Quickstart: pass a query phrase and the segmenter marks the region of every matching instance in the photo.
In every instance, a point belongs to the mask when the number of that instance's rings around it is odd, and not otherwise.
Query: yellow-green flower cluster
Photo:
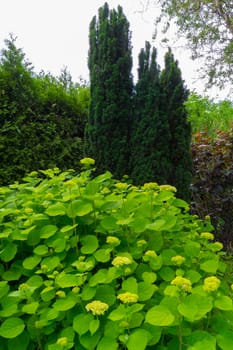
[[[200,236],[202,238],[208,240],[213,240],[214,239],[214,235],[212,233],[206,232],[202,232]]]
[[[87,166],[94,165],[95,164],[95,160],[91,158],[86,157],[86,158],[81,159],[80,162],[81,164]]]
[[[168,185],[161,185],[159,186],[160,190],[164,190],[173,192],[177,192],[177,190],[174,186]]]
[[[23,283],[19,285],[19,290],[25,290],[29,289],[29,285],[25,283]]]
[[[155,251],[151,250],[147,250],[145,253],[146,256],[154,258],[158,256],[157,255]]]
[[[66,297],[66,293],[64,291],[60,290],[56,292],[56,295],[60,298],[65,298]]]
[[[115,186],[118,190],[123,191],[124,191],[128,188],[128,184],[126,183],[119,182],[115,184]]]
[[[180,288],[182,290],[187,292],[191,292],[192,290],[192,284],[190,280],[186,278],[179,276],[176,277],[176,278],[171,281],[171,284],[176,286]]]
[[[106,239],[106,242],[111,245],[116,246],[120,244],[120,240],[116,237],[112,236],[108,236]]]
[[[148,244],[147,243],[145,240],[144,240],[139,240],[138,239],[137,244],[138,247],[142,247]]]
[[[56,343],[62,346],[67,346],[68,344],[68,338],[66,337],[62,337],[58,339]]]
[[[132,263],[132,260],[130,258],[123,256],[118,256],[114,258],[112,262],[112,266],[113,265],[116,267],[120,267],[124,265],[128,265]]]
[[[223,249],[223,244],[220,242],[214,242],[213,244],[212,242],[211,249],[213,252],[219,251]]]
[[[95,300],[89,303],[85,306],[86,310],[91,312],[94,315],[102,315],[108,310],[109,306],[109,305],[105,303],[98,300]]]
[[[123,303],[136,303],[138,300],[138,295],[134,293],[128,292],[124,292],[126,293],[122,293],[117,296],[117,300],[118,299]]]
[[[173,262],[177,265],[179,266],[183,264],[185,261],[185,257],[178,255],[171,258],[172,263]]]
[[[45,195],[45,199],[53,199],[54,198],[54,194],[50,192]]]
[[[33,212],[33,209],[28,207],[25,208],[25,213],[29,214]]]
[[[72,187],[77,185],[77,180],[76,182],[73,178],[72,180],[69,180],[64,183],[65,186],[68,186]]]
[[[157,183],[155,182],[151,182],[149,183],[145,183],[142,188],[144,189],[142,190],[158,190],[159,187]]]
[[[217,290],[219,287],[221,282],[220,281],[216,276],[210,276],[212,277],[208,277],[204,279],[204,283],[203,288],[205,291],[210,292]]]
[[[33,177],[38,175],[38,172],[36,171],[31,171],[33,172],[29,173],[29,176]]]

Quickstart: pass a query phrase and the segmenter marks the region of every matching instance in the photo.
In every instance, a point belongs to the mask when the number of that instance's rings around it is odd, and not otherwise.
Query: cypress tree
[[[177,188],[177,196],[189,201],[190,197],[191,169],[191,154],[190,150],[191,140],[191,128],[190,124],[187,120],[187,114],[183,103],[187,100],[188,95],[188,91],[184,84],[180,70],[178,66],[178,62],[174,60],[174,57],[170,49],[165,56],[165,67],[161,74],[160,80],[161,90],[161,112],[167,115],[168,119],[170,132],[169,149],[169,154],[171,166],[167,179],[167,182]]]
[[[142,49],[139,55],[138,82],[136,83],[134,102],[134,116],[131,140],[131,177],[136,184],[142,184],[146,182],[156,181],[160,183],[167,183],[167,176],[170,166],[168,154],[170,135],[167,114],[160,112],[160,83],[159,81],[160,71],[156,61],[157,55],[156,49],[151,47],[150,43],[146,41],[145,49]]]
[[[99,9],[98,16],[93,18],[90,24],[89,44],[90,43],[88,62],[90,73],[90,97],[91,97],[88,121],[86,133],[88,155],[93,157],[96,161],[98,171],[110,170],[116,177],[120,177],[128,172],[129,150],[129,127],[131,108],[132,88],[133,86],[131,73],[132,63],[131,35],[129,29],[129,24],[123,12],[122,7],[118,6],[117,10],[109,10],[109,6],[106,2],[104,6]]]

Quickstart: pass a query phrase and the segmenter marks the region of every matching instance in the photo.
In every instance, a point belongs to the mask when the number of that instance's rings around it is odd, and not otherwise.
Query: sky
[[[22,48],[27,58],[34,67],[34,71],[38,73],[41,71],[49,72],[55,76],[59,76],[62,68],[66,67],[71,74],[73,81],[77,82],[80,78],[89,81],[89,73],[87,65],[87,60],[89,44],[88,40],[89,32],[89,24],[94,15],[97,15],[99,7],[103,5],[106,0],[0,0],[0,49],[5,47],[4,40],[8,38],[10,33],[17,37],[16,46]],[[132,33],[133,59],[133,74],[136,82],[137,76],[138,55],[141,48],[145,47],[145,41],[149,41],[158,49],[158,62],[163,69],[164,54],[168,50],[162,46],[159,40],[153,41],[152,39],[155,27],[155,19],[159,9],[155,7],[151,7],[147,10],[143,5],[143,0],[108,0],[109,8],[115,8],[120,4],[130,24],[130,29]],[[197,69],[199,63],[189,60],[190,52],[181,47],[177,49],[173,49],[174,56],[178,61],[182,72],[182,76],[188,88],[195,91],[199,94],[208,96],[214,99],[224,99],[227,95],[227,91],[220,91],[216,88],[213,88],[207,92],[204,91],[204,83],[198,79]]]

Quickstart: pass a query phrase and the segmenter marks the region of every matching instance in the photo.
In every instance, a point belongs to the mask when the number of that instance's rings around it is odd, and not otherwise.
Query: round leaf
[[[35,255],[30,257],[29,257],[25,259],[24,259],[23,263],[23,267],[26,269],[31,270],[35,268],[40,262],[41,261],[41,257],[37,255]]]
[[[57,227],[54,225],[46,225],[45,227],[44,225],[40,231],[40,238],[42,238],[46,239],[54,235],[57,230]]]
[[[61,216],[65,214],[66,213],[66,209],[64,205],[61,203],[58,203],[54,204],[50,206],[46,209],[45,213],[50,216]]]
[[[144,329],[138,329],[129,336],[129,339],[127,343],[127,349],[129,350],[133,350],[137,349],[138,350],[142,350],[146,349],[146,347],[150,338],[151,337],[149,332]]]
[[[21,334],[23,331],[25,327],[24,323],[23,322],[20,318],[13,317],[7,319],[1,324],[0,329],[0,336],[1,336],[8,339],[14,338]]]
[[[88,332],[90,325],[93,320],[93,316],[90,314],[78,314],[73,320],[73,329],[80,335],[82,335]]]
[[[84,254],[91,254],[95,252],[99,245],[98,241],[96,237],[97,236],[91,235],[87,235],[81,239],[82,246],[81,251]]]
[[[147,313],[146,316],[145,321],[155,326],[168,326],[172,324],[175,318],[173,314],[171,313],[169,309],[168,309],[164,306],[160,305],[152,307]]]
[[[8,262],[12,260],[15,256],[17,252],[17,245],[13,243],[8,243],[2,250],[1,252],[0,250],[0,256],[1,260],[5,261],[3,262]]]
[[[107,336],[104,336],[100,341],[98,344],[97,349],[98,350],[117,350],[119,348],[118,345],[118,344],[115,339]]]
[[[229,331],[224,331],[220,334],[218,334],[216,338],[217,338],[217,343],[222,350],[228,350],[233,349],[233,331],[231,330],[227,330]]]
[[[232,311],[232,299],[230,297],[226,296],[220,296],[215,300],[214,305],[215,307],[221,310],[230,311]]]

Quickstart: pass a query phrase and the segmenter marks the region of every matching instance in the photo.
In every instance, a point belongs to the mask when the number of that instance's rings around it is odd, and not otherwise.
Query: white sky
[[[89,75],[87,65],[89,25],[92,17],[98,13],[98,8],[104,4],[105,0],[0,0],[0,48],[4,48],[4,39],[8,38],[10,32],[18,38],[16,43],[17,47],[22,48],[27,58],[33,65],[36,72],[43,70],[51,73],[57,77],[60,73],[61,69],[66,66],[71,74],[74,81],[78,81],[80,76],[88,81]],[[163,58],[166,50],[161,47],[158,41],[152,43],[152,37],[154,29],[154,22],[157,11],[155,7],[142,13],[143,0],[107,0],[110,8],[117,7],[118,3],[122,6],[125,14],[130,23],[130,28],[132,32],[133,58],[134,65],[133,74],[137,78],[138,55],[141,48],[144,47],[146,40],[151,42],[158,50],[158,62],[163,68]],[[198,76],[196,70],[198,65],[189,59],[189,53],[183,49],[173,50],[175,57],[179,62],[183,78],[190,90],[196,90],[199,94],[204,94],[204,84],[197,79]],[[218,89],[213,89],[207,93],[215,99],[219,94],[219,98],[225,98],[228,91],[219,93]]]

